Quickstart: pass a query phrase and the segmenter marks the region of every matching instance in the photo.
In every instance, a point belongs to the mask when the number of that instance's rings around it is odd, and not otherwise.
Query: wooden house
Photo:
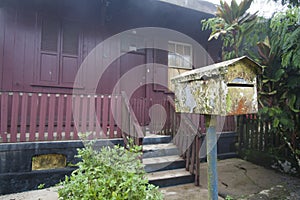
[[[137,144],[141,144],[141,139],[148,133],[161,134],[169,143],[171,138],[185,160],[185,166],[195,178],[195,183],[199,186],[199,172],[193,168],[199,168],[200,160],[200,149],[205,131],[204,116],[183,115],[175,112],[174,95],[170,81],[172,77],[184,72],[216,62],[220,60],[221,45],[220,41],[207,42],[210,32],[201,30],[201,20],[213,17],[214,5],[198,0],[183,1],[177,0],[0,0],[0,159],[0,194],[4,194],[36,188],[42,181],[48,186],[55,184],[75,169],[69,168],[34,171],[32,162],[36,156],[52,154],[65,156],[65,163],[75,163],[76,148],[83,148],[79,132],[85,137],[97,140],[100,145],[123,144],[127,142],[125,136],[132,136]],[[233,118],[228,118],[223,126],[219,127],[218,132],[232,132],[224,135],[224,148],[219,148],[221,153],[232,152],[235,136],[234,129],[235,123]],[[131,95],[126,94],[132,82],[134,89]],[[83,66],[89,66],[93,67],[87,72]],[[165,30],[156,35],[156,29]],[[126,76],[134,71],[133,76]]]
[[[212,14],[162,1],[154,0],[90,0],[86,1],[80,0],[24,0],[2,0],[0,7],[0,54],[1,128],[1,141],[8,141],[12,142],[21,141],[49,140],[62,138],[60,132],[71,133],[73,125],[71,109],[72,92],[76,75],[83,61],[97,45],[109,38],[123,31],[131,30],[131,34],[123,42],[122,38],[116,43],[105,47],[104,51],[97,58],[101,61],[96,65],[101,67],[107,58],[114,55],[109,52],[127,52],[114,60],[104,72],[100,78],[82,73],[80,78],[83,82],[99,78],[99,82],[95,88],[79,85],[77,89],[83,89],[85,95],[98,95],[101,101],[102,115],[101,123],[109,123],[110,117],[108,106],[114,103],[110,102],[112,92],[119,79],[127,72],[139,65],[150,63],[159,63],[162,67],[153,66],[138,73],[135,81],[140,83],[141,87],[137,88],[130,100],[139,122],[144,125],[149,123],[148,109],[150,105],[145,106],[145,101],[158,102],[173,94],[169,86],[168,80],[173,76],[185,71],[207,65],[218,60],[220,56],[220,42],[208,43],[209,31],[201,31],[201,20],[212,17]],[[209,54],[199,55],[194,46],[171,35],[159,42],[166,50],[149,48],[144,44],[150,40],[139,34],[140,27],[156,27],[174,30],[197,42]],[[95,130],[93,119],[87,116],[87,120],[81,120],[82,131],[87,131],[86,126],[90,125],[91,129]],[[84,98],[80,104],[83,110],[90,107],[97,99],[88,98],[86,106]],[[116,92],[120,94],[127,85],[125,81]],[[36,132],[47,132],[50,136],[36,136]],[[182,57],[190,62],[183,65]],[[138,45],[147,48],[137,49]],[[66,136],[65,139],[72,139],[72,136]],[[86,116],[89,111],[82,111]],[[59,135],[53,137],[52,132]],[[160,84],[154,84],[159,79]],[[26,136],[16,136],[20,133]],[[145,80],[153,80],[149,82],[145,83]]]

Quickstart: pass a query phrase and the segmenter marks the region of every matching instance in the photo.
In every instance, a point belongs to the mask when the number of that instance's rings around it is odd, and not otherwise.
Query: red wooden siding
[[[3,59],[4,43],[4,9],[2,8],[0,8],[0,88],[2,88],[2,82],[3,66]]]
[[[32,8],[27,9],[27,11],[22,11],[25,9],[14,7],[1,7],[0,13],[0,91],[7,91],[32,92],[53,93],[70,94],[72,90],[74,79],[80,65],[85,56],[101,41],[105,33],[104,29],[100,26],[95,27],[93,23],[84,21],[85,19],[79,19],[75,17],[67,18],[62,13],[51,17]],[[46,24],[49,30],[44,30],[45,34],[43,34],[43,20],[53,22],[53,26]],[[55,32],[55,25],[59,32]],[[86,76],[81,76],[82,80]],[[54,37],[55,33],[59,36]],[[55,20],[48,20],[54,18]],[[82,87],[82,85],[77,86]]]
[[[96,45],[103,40],[117,33],[136,27],[160,27],[173,29],[189,35],[203,46],[208,48],[207,43],[208,32],[201,32],[201,28],[197,28],[201,19],[209,17],[210,15],[154,1],[130,2],[118,0],[113,2],[105,9],[101,2],[94,0],[84,3],[79,0],[75,0],[70,4],[64,1],[54,0],[46,3],[32,0],[23,1],[19,0],[8,1],[0,10],[0,62],[0,72],[1,76],[0,85],[1,91],[10,91],[70,94],[75,75],[81,62]],[[128,64],[122,64],[120,59],[115,61],[107,71],[97,90],[97,94],[109,94],[114,84],[124,72],[133,67],[131,63],[139,62],[140,58],[130,59],[130,55],[122,59]],[[159,50],[148,49],[139,55],[145,54],[144,63],[156,63],[167,64],[167,53]],[[109,45],[100,51],[97,58],[95,68],[108,64],[106,60],[112,56],[112,50],[121,52],[120,43]],[[139,77],[139,82],[155,79],[164,80],[167,85],[167,70],[151,68],[145,77]],[[156,85],[148,85],[146,89],[146,96],[153,98],[161,97],[160,93],[166,92],[166,88]],[[207,58],[194,55],[204,65],[210,63]],[[141,8],[154,7],[158,9],[146,9],[142,11],[144,15],[140,17]],[[179,12],[181,21],[174,21],[174,16],[178,17]],[[86,81],[87,74],[82,74],[81,80]],[[85,88],[89,94],[96,88]],[[137,43],[143,43],[145,38],[140,37]],[[214,54],[219,45],[213,45],[217,48],[210,48]],[[119,8],[125,6],[130,6],[131,10]],[[191,23],[196,26],[187,25]],[[107,8],[107,13],[103,12]],[[164,14],[168,10],[168,15]]]

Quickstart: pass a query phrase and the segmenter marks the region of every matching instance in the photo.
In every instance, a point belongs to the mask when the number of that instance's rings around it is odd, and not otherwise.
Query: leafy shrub
[[[95,199],[108,200],[110,199],[115,200],[159,200],[163,199],[162,195],[158,190],[158,188],[148,183],[143,166],[139,158],[141,155],[139,147],[134,147],[127,151],[124,147],[117,146],[111,147],[104,147],[99,151],[94,150],[91,145],[87,145],[87,147],[83,149],[78,149],[78,157],[82,160],[76,164],[79,167],[72,173],[70,177],[66,176],[65,181],[61,183],[62,187],[58,191],[60,199],[75,199],[97,200]]]

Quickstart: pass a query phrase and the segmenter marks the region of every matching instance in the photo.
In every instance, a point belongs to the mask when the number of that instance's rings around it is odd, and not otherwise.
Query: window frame
[[[191,44],[182,42],[174,41],[170,40],[169,42],[168,40],[168,67],[172,68],[181,69],[185,69],[190,70],[188,69],[193,69],[193,46]],[[169,60],[170,52],[171,52],[169,48],[170,43],[175,45],[175,53],[174,51],[176,57],[179,56],[181,60],[182,58],[184,61],[184,55],[178,54],[176,51],[177,50],[176,46],[181,45],[183,46],[183,54],[184,52],[184,48],[186,47],[190,47],[190,55],[189,55],[191,60],[189,64],[189,67],[180,66],[172,65],[170,63],[170,58]]]
[[[76,69],[79,70],[80,64],[82,61],[83,39],[83,35],[82,24],[80,21],[62,17],[55,17],[47,15],[40,14],[38,18],[38,43],[37,41],[38,49],[37,47],[38,56],[36,62],[36,66],[37,72],[35,76],[35,80],[32,86],[54,87],[61,88],[73,88],[75,83],[74,84],[75,79],[72,83],[70,82],[65,82],[63,76],[63,59],[68,57],[76,59],[77,63]],[[48,20],[55,20],[58,24],[57,52],[42,49],[42,45],[43,25],[44,21]],[[63,48],[64,26],[67,23],[75,23],[78,28],[78,40],[77,55],[73,54],[69,54],[64,52]],[[42,73],[42,55],[44,54],[53,55],[57,56],[57,64],[52,68],[56,70],[57,75],[55,81],[41,80]],[[77,84],[76,88],[83,88],[82,86]]]

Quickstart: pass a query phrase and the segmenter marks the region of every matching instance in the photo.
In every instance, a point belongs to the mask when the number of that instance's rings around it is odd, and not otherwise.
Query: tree
[[[263,84],[260,93],[261,95],[260,100],[262,103],[263,108],[261,114],[263,115],[263,119],[271,120],[274,132],[279,133],[282,137],[294,155],[300,168],[300,147],[296,141],[300,142],[300,60],[300,9],[296,7],[288,9],[286,12],[282,12],[275,14],[270,24],[271,32],[271,37],[269,42],[268,38],[265,42],[258,42],[258,49],[261,59],[261,63],[266,66],[264,71]]]
[[[211,29],[212,33],[209,39],[221,37],[223,41],[223,47],[224,59],[240,56],[246,54],[264,66],[262,80],[259,86],[259,102],[261,107],[259,115],[262,122],[266,121],[271,122],[271,131],[275,134],[279,134],[291,151],[300,169],[300,72],[300,8],[290,6],[287,11],[277,13],[269,20],[260,18],[246,14],[246,10],[249,8],[252,1],[242,1],[238,7],[235,0],[233,0],[230,5],[221,1],[221,5],[218,9],[217,17],[204,21],[204,29]],[[286,145],[283,145],[277,148],[281,148]],[[238,20],[240,19],[250,19],[248,20]]]
[[[238,57],[242,54],[241,45],[244,36],[247,35],[255,24],[257,17],[256,13],[254,14],[250,14],[246,12],[250,7],[253,0],[244,0],[239,4],[237,4],[236,0],[232,0],[230,5],[226,2],[220,1],[220,5],[217,9],[216,17],[205,20],[202,21],[203,25],[203,29],[211,29],[212,31],[210,36],[208,40],[217,39],[221,36],[223,42],[222,53],[223,60],[229,59],[231,58]]]
[[[281,4],[284,5],[289,4],[287,5],[296,6],[300,6],[300,1],[298,0],[281,0]],[[278,2],[278,0],[273,0],[276,2]]]

